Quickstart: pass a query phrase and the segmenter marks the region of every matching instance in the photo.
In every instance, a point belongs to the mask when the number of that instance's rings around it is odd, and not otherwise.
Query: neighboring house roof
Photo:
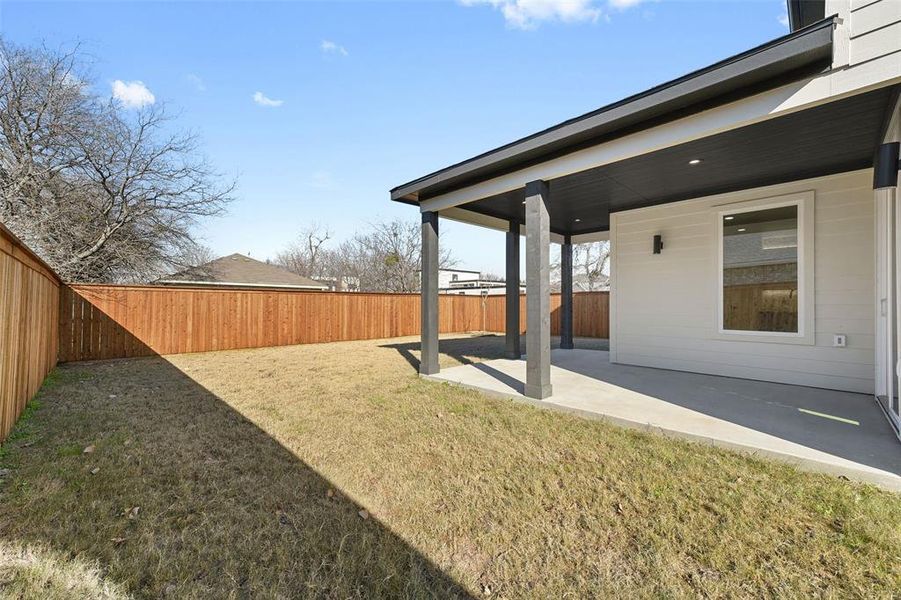
[[[762,86],[772,86],[783,79],[796,77],[799,72],[817,72],[830,68],[832,56],[833,18],[828,18],[811,24],[767,43],[671,81],[482,154],[391,189],[392,200],[415,204],[425,198],[448,192],[503,173],[513,171],[538,161],[565,154],[616,136],[635,131],[674,116],[683,116],[689,111],[709,106],[709,102],[721,102],[738,94],[746,94]]]
[[[326,290],[327,286],[274,265],[236,253],[164,277],[154,283],[161,284],[190,284],[220,286],[278,287],[299,289]]]

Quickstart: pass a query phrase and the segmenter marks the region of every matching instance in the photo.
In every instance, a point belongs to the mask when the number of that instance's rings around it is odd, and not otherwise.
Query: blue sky
[[[244,252],[258,258],[274,257],[312,220],[329,226],[340,241],[372,221],[399,216],[416,220],[415,208],[389,202],[388,189],[442,167],[673,78],[787,33],[783,0],[684,2],[625,0],[470,0],[463,2],[100,2],[3,2],[0,6],[0,31],[9,42],[68,46],[78,41],[93,58],[98,92],[112,95],[115,81],[122,97],[137,103],[153,98],[179,113],[179,124],[200,134],[207,157],[224,173],[238,175],[240,185],[228,216],[205,224],[200,233],[217,254]],[[466,268],[503,273],[503,234],[443,221],[442,239]]]

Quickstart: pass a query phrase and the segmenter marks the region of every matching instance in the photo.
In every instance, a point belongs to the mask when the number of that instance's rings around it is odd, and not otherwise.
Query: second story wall
[[[846,63],[841,62],[841,57],[837,56],[838,66],[845,64],[852,66],[894,54],[901,65],[901,0],[843,0],[839,2],[827,2],[827,14],[838,14],[844,20],[836,33],[837,48],[841,47],[837,40],[840,35],[847,40]]]

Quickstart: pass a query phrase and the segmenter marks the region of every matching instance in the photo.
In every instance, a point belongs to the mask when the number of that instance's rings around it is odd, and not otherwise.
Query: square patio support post
[[[545,181],[538,180],[526,184],[526,258],[527,322],[526,341],[527,371],[525,395],[535,399],[543,399],[552,395],[552,388],[550,380],[550,277],[549,250],[550,240],[549,217],[547,204],[549,200],[549,187]]]
[[[567,234],[561,247],[561,282],[560,345],[561,349],[573,349],[573,279],[572,259],[573,253],[571,237]]]
[[[419,371],[421,375],[430,375],[439,373],[438,350],[438,263],[438,212],[422,212],[421,283],[421,355]]]
[[[506,279],[505,302],[505,357],[512,359],[521,359],[520,320],[520,224],[516,221],[510,219],[508,230],[506,234]]]

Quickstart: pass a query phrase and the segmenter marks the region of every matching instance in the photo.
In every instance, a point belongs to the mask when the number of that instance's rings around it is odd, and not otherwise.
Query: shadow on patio
[[[609,363],[607,352],[552,350],[552,380],[554,395],[542,403],[580,412],[584,415],[605,417],[628,425],[650,426],[690,438],[718,442],[725,445],[781,457],[806,464],[812,461],[829,472],[865,471],[901,488],[901,448],[892,430],[872,398],[863,394]],[[526,362],[500,359],[443,370],[432,378],[477,388],[494,394],[522,397]]]
[[[484,361],[504,358],[505,339],[503,334],[486,333],[484,334],[473,334],[468,337],[460,337],[461,334],[446,334],[439,338],[439,357],[442,367],[454,364],[479,364]],[[384,344],[380,347],[395,349],[414,370],[418,371],[420,363],[420,341]],[[590,350],[606,350],[610,347],[607,339],[576,337],[574,341],[575,348]],[[559,348],[560,336],[551,336],[551,348]],[[521,338],[521,349],[524,355],[526,351],[526,338],[524,333]]]
[[[469,592],[373,516],[276,439],[162,357],[60,366],[37,400],[44,406],[32,432],[6,445],[15,468],[0,507],[0,529],[4,541],[39,548],[67,557],[99,561],[109,580],[145,597],[301,597],[470,597]]]

